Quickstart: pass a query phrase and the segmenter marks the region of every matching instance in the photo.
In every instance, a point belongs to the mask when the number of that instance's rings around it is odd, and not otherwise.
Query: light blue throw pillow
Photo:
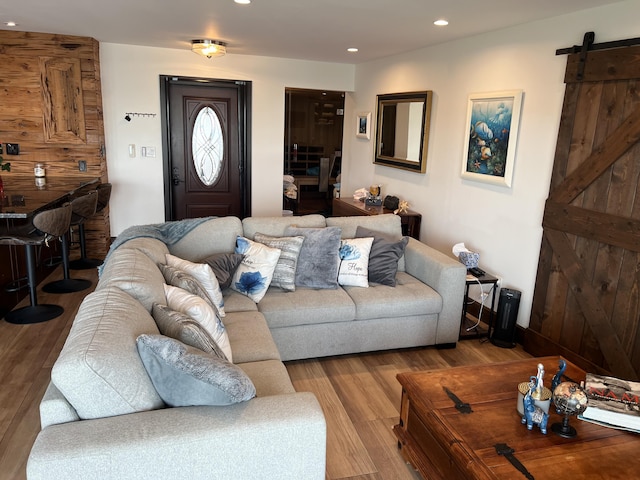
[[[207,405],[222,406],[249,400],[256,395],[255,387],[244,371],[237,366],[223,359],[186,345],[179,341],[162,335],[141,334],[137,339],[137,348],[146,370],[158,394],[166,404],[173,407]]]
[[[299,255],[295,279],[296,286],[323,289],[338,289],[338,272],[340,264],[339,252],[341,235],[340,227],[308,228],[290,226],[285,229],[284,236],[304,236],[304,241]]]

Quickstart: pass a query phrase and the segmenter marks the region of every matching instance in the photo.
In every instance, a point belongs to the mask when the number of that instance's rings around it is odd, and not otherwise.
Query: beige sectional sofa
[[[109,479],[147,478],[162,479],[321,479],[325,477],[326,428],[323,413],[313,393],[295,391],[282,361],[385,349],[433,345],[453,345],[457,342],[466,270],[459,262],[413,239],[409,239],[397,273],[397,286],[343,287],[332,289],[297,288],[293,293],[271,288],[258,304],[233,289],[224,290],[225,325],[233,353],[233,361],[255,384],[256,398],[232,405],[167,408],[153,386],[136,348],[136,338],[142,334],[159,334],[151,313],[154,303],[165,304],[164,278],[157,264],[164,264],[166,252],[195,263],[215,253],[233,252],[238,235],[252,239],[257,232],[280,237],[291,223],[299,227],[339,226],[344,238],[353,238],[358,225],[401,238],[400,218],[393,216],[327,218],[311,215],[299,217],[224,217],[205,220],[169,244],[147,235],[131,238],[109,254],[95,292],[85,297],[60,355],[53,367],[51,382],[40,405],[42,428],[31,451],[27,467],[28,479],[92,478]]]

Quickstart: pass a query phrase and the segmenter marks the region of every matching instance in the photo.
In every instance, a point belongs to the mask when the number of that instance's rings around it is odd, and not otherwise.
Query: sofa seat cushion
[[[279,289],[269,289],[267,293],[258,306],[259,311],[263,314],[270,329],[292,326],[350,321],[354,319],[356,311],[354,303],[344,289],[315,289],[298,287],[295,292],[285,292]]]
[[[95,291],[108,287],[116,287],[125,292],[138,301],[150,312],[154,303],[162,304],[166,303],[163,285],[165,281],[161,271],[153,260],[140,250],[121,247],[112,252],[103,268],[101,277]]]
[[[257,306],[255,302],[245,295],[230,288],[223,290],[223,294],[225,305],[225,312],[228,313],[248,311],[257,311]]]
[[[234,363],[242,363],[259,361],[264,360],[280,360],[280,354],[274,342],[264,316],[260,313],[256,311],[250,312],[240,312],[230,313],[225,317],[224,322],[233,351],[234,359]]]
[[[268,396],[295,393],[295,389],[292,384],[291,380],[284,364],[278,360],[265,360],[262,361],[243,363],[236,365],[244,371],[254,384],[256,391],[256,397],[264,397]]]
[[[442,298],[437,292],[414,277],[404,272],[398,272],[396,277],[397,287],[391,287],[383,285],[373,285],[368,288],[352,287],[343,287],[354,303],[356,310],[355,316],[357,320],[436,314],[442,310]]]
[[[109,287],[89,294],[82,303],[61,352],[52,369],[51,376],[53,384],[66,398],[83,420],[120,415],[161,408],[164,404],[154,387],[139,356],[136,345],[136,338],[142,334],[159,334],[158,329],[153,318],[138,301],[116,287]]]

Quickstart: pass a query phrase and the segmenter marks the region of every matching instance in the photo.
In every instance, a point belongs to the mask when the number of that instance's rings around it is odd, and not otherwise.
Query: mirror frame
[[[374,164],[387,166],[421,173],[425,173],[427,156],[433,91],[419,91],[417,92],[412,92],[377,95],[376,135],[375,139]],[[380,154],[381,148],[381,143],[384,105],[403,103],[407,102],[424,102],[424,106],[422,114],[421,135],[421,139],[419,157],[417,161],[388,156]]]

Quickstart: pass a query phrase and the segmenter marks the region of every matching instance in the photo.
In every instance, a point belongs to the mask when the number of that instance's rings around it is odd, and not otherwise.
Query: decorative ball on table
[[[554,423],[551,427],[552,431],[562,437],[567,438],[572,438],[577,435],[577,431],[573,427],[569,425],[569,416],[581,414],[587,407],[587,396],[582,387],[574,382],[562,382],[554,389],[552,398],[557,410],[559,414],[564,415],[562,423]]]

